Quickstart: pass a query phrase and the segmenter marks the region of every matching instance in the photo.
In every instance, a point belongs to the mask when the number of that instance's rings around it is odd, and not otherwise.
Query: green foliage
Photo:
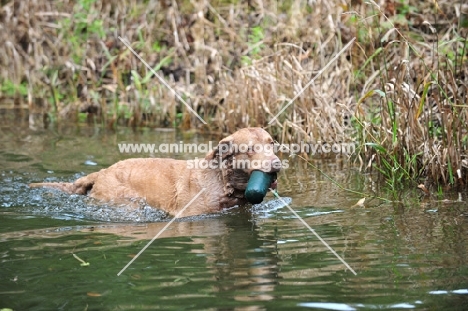
[[[397,15],[404,16],[405,16],[408,14],[418,13],[417,12],[417,7],[410,5],[409,1],[407,0],[399,0],[397,4]]]
[[[159,41],[155,41],[152,45],[152,50],[155,52],[159,52],[163,49],[162,48]]]
[[[24,83],[20,84],[16,84],[9,80],[6,80],[1,83],[1,92],[10,97],[14,97],[19,95],[22,96],[27,96],[28,94],[28,89],[26,84]]]
[[[257,54],[260,52],[262,45],[258,44],[263,40],[264,36],[264,30],[261,26],[251,27],[250,30],[249,37],[249,41],[248,41],[251,54]]]
[[[420,154],[412,154],[404,148],[402,148],[403,159],[400,159],[400,153],[396,153],[386,149],[384,146],[376,143],[366,143],[365,145],[374,149],[379,155],[379,160],[380,164],[374,163],[373,166],[377,171],[379,171],[384,178],[387,186],[393,192],[403,189],[408,183],[415,182],[417,177],[419,177],[419,172],[414,169],[417,165],[417,159]]]
[[[71,57],[75,63],[80,64],[86,54],[87,40],[93,35],[100,39],[104,38],[105,32],[102,19],[95,18],[90,20],[90,17],[96,17],[100,16],[99,12],[93,9],[93,4],[98,0],[79,0],[75,5],[73,10],[74,12],[70,18],[64,18],[58,22],[61,26],[61,30],[63,37],[70,42],[73,48]]]
[[[247,55],[242,55],[241,59],[243,65],[251,65],[253,59],[257,59],[258,58],[261,51],[264,46],[263,42],[264,34],[264,30],[261,26],[257,26],[255,27],[249,28],[248,41],[249,54]]]
[[[87,113],[80,113],[82,112],[78,113],[78,121],[82,123],[84,123],[87,119]]]
[[[92,5],[98,0],[79,0],[77,4],[74,9],[75,13],[73,17],[75,24],[75,29],[76,33],[79,32],[92,34],[96,34],[99,38],[103,38],[105,34],[103,27],[103,21],[100,19],[96,19],[89,21],[89,16],[93,14],[99,16],[98,12],[92,10]]]

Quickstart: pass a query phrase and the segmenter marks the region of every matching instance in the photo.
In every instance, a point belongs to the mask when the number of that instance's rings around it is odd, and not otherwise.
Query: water
[[[363,196],[345,191],[299,159],[291,159],[291,167],[279,175],[279,193],[302,218],[357,272],[356,276],[349,270],[279,201],[269,194],[265,205],[233,209],[208,217],[196,217],[176,221],[135,260],[121,275],[117,275],[167,223],[167,216],[142,204],[138,210],[100,205],[86,197],[66,195],[54,190],[28,188],[27,183],[42,181],[72,181],[78,177],[106,167],[121,159],[140,155],[119,154],[117,147],[118,142],[179,142],[207,141],[214,138],[149,129],[136,131],[124,128],[114,131],[85,127],[63,128],[34,132],[22,127],[2,126],[0,131],[0,308],[19,310],[137,310],[152,309],[175,310],[366,310],[371,309],[468,310],[467,219],[468,213],[465,195],[450,197],[446,200],[420,199],[417,191],[411,189],[401,194],[401,201],[388,203],[377,199],[365,201],[366,207],[353,206]],[[315,162],[320,168],[345,187],[369,194],[386,196],[369,177],[338,161]],[[145,155],[139,156],[165,156],[188,158],[182,155]]]

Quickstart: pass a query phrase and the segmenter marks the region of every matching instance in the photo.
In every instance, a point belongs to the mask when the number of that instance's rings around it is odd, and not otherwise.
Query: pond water
[[[168,222],[166,216],[143,205],[138,211],[101,205],[81,196],[71,196],[52,190],[27,188],[30,182],[72,180],[110,165],[123,158],[155,156],[185,158],[204,155],[157,154],[120,154],[117,145],[121,142],[159,143],[166,142],[206,142],[217,138],[165,130],[120,128],[112,131],[97,127],[80,126],[33,131],[22,125],[8,126],[4,124],[0,128],[0,307],[16,310],[281,310],[362,310],[373,309],[468,310],[468,214],[465,194],[456,194],[443,200],[419,198],[417,190],[405,191],[398,202],[388,202],[376,199],[366,201],[365,206],[353,206],[364,196],[345,191],[298,158],[290,158],[290,167],[279,174],[278,192],[310,227],[357,272],[356,276],[300,222],[287,207],[269,194],[264,205],[232,209],[219,215],[177,220],[118,276],[118,274]],[[314,164],[344,187],[371,195],[386,196],[369,177],[343,160],[314,161]]]

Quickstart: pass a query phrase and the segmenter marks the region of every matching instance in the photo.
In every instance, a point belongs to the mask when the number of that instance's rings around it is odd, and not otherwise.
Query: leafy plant
[[[27,96],[28,94],[28,88],[26,84],[24,83],[20,84],[16,84],[9,80],[6,80],[1,83],[1,92],[8,96],[13,97],[20,95],[21,96]]]

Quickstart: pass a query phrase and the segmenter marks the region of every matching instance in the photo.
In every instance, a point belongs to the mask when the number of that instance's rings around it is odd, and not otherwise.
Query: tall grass
[[[376,88],[361,96],[357,102],[355,121],[358,128],[359,140],[364,142],[362,153],[375,164],[374,166],[384,177],[392,190],[396,190],[404,184],[424,182],[429,185],[441,185],[463,188],[467,181],[468,114],[467,97],[468,78],[466,74],[467,66],[467,29],[443,20],[438,20],[438,9],[434,8],[433,18],[421,22],[416,29],[408,29],[417,25],[395,25],[402,17],[389,16],[389,11],[372,3],[376,11],[372,18],[378,21],[380,25],[377,29],[381,38],[385,38],[375,50],[380,66],[373,76]],[[459,25],[464,24],[464,15],[459,14]],[[416,11],[416,7],[402,9]]]
[[[235,0],[195,1],[158,0],[152,1],[110,0],[46,1],[6,1],[0,11],[0,37],[4,43],[0,48],[0,98],[17,97],[27,102],[33,112],[36,103],[47,103],[49,120],[60,123],[90,120],[111,127],[116,125],[174,127],[211,132],[230,132],[245,126],[265,126],[282,142],[356,142],[360,147],[358,155],[363,170],[379,171],[393,191],[406,182],[417,183],[424,179],[435,184],[464,187],[467,183],[467,83],[468,75],[467,52],[467,7],[447,1],[423,2],[412,0],[368,2],[358,0],[346,1],[239,1]],[[206,126],[123,45],[118,36],[125,38],[131,45],[207,123]],[[343,54],[310,86],[304,87],[354,37],[356,42],[349,51]],[[269,121],[299,94],[298,98],[268,126]]]

